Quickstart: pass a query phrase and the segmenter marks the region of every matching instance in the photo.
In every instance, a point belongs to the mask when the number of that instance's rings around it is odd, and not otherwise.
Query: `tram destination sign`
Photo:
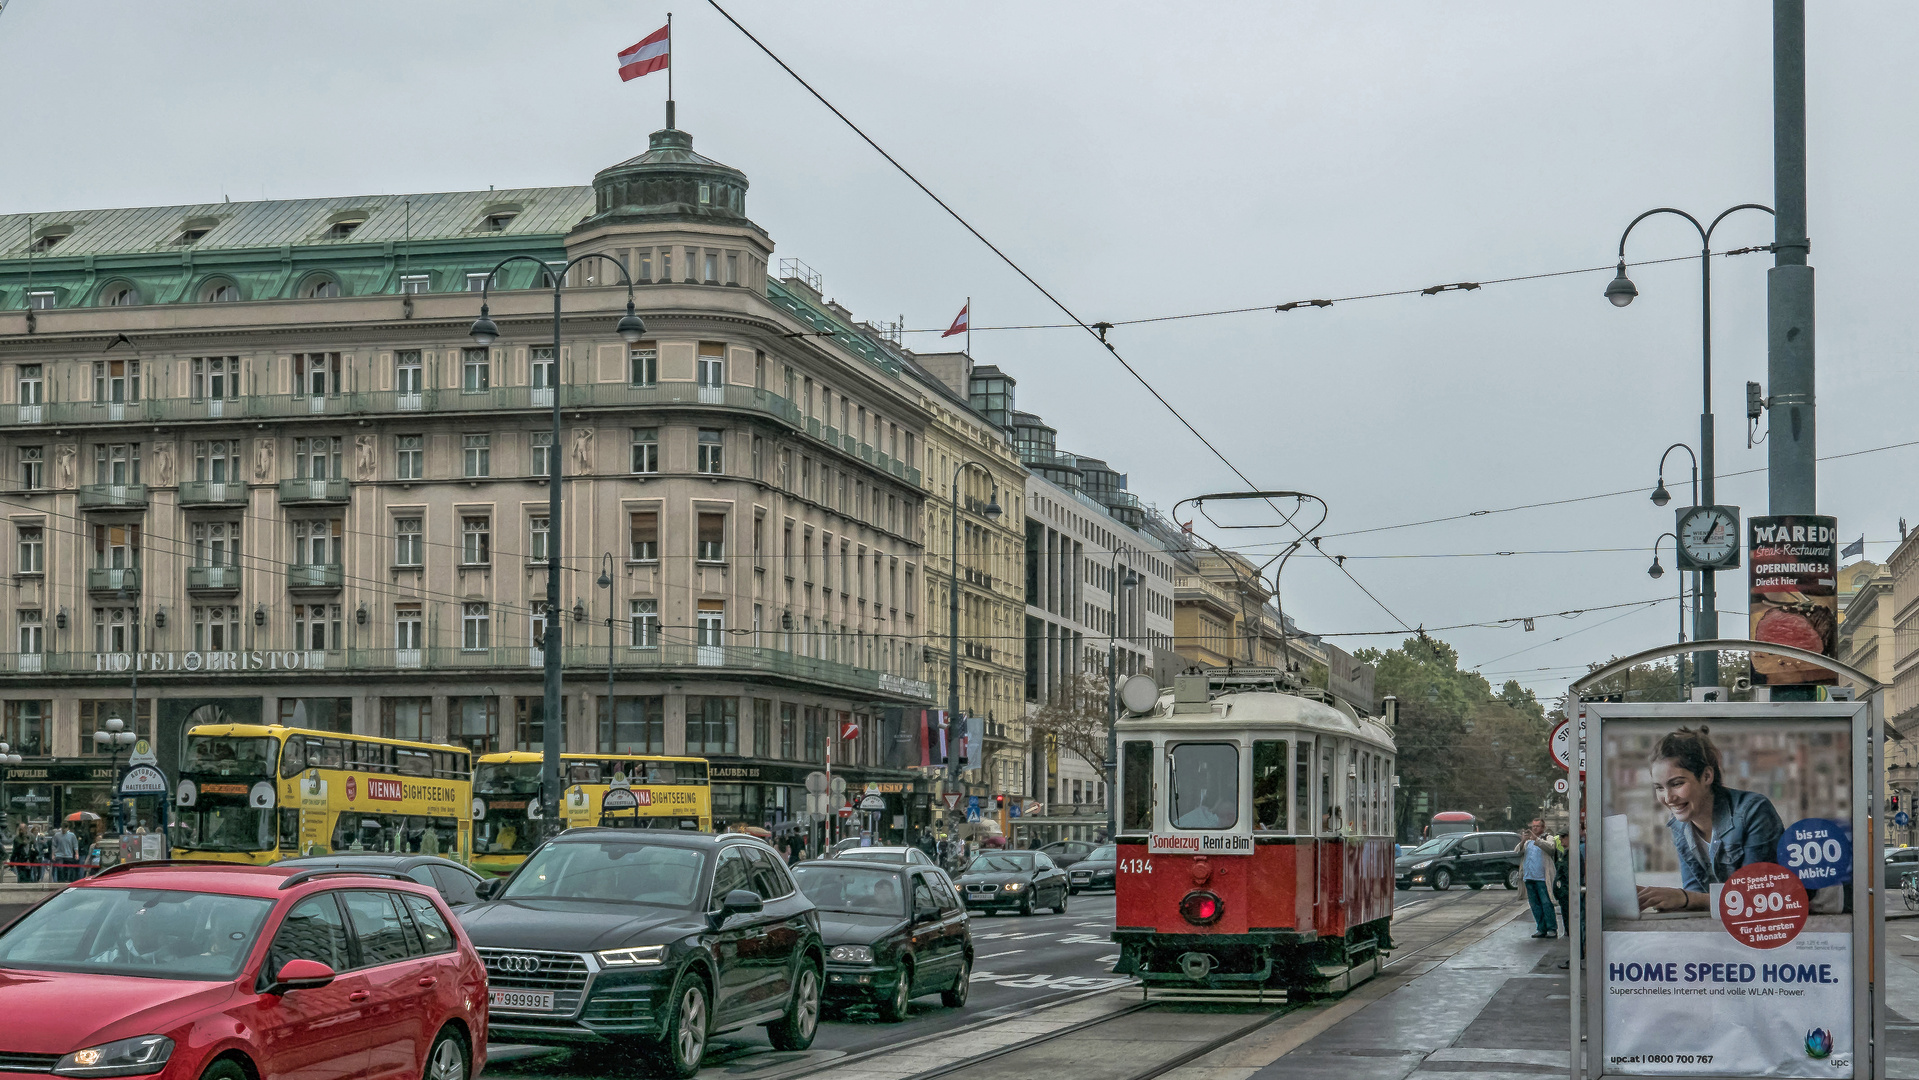
[[[1148,854],[1225,855],[1252,855],[1254,848],[1251,836],[1201,833],[1151,833],[1148,840]]]
[[[180,652],[94,653],[92,671],[102,673],[119,673],[137,670],[147,673],[242,673],[267,671],[326,670],[327,653],[323,651],[256,651],[239,652],[190,651]]]

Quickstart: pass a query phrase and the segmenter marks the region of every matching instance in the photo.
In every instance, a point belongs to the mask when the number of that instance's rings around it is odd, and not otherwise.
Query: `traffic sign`
[[[1042,813],[1043,805],[1040,801],[1033,801],[1026,804],[1024,813],[1027,817],[1038,816]]]
[[[876,793],[870,793],[860,800],[858,809],[868,812],[879,812],[885,810],[885,803],[883,797]]]
[[[838,808],[838,812],[841,817],[850,817],[854,810],[853,806],[842,806]]]
[[[945,803],[946,809],[950,811],[958,809],[959,803],[962,796],[960,793],[944,793],[943,798]]]
[[[1566,778],[1561,777],[1554,781],[1554,789],[1556,793],[1565,794],[1568,790],[1569,785]]]
[[[1579,753],[1580,775],[1584,777],[1586,761],[1584,742],[1586,731],[1586,722],[1583,713],[1575,721],[1570,719],[1560,721],[1552,730],[1549,741],[1552,754],[1559,767],[1570,771],[1576,732],[1580,746]]]
[[[164,774],[152,764],[139,764],[128,769],[121,782],[120,788],[123,795],[149,794],[163,794],[168,791],[169,786]]]
[[[1911,821],[1911,817],[1906,811],[1902,810],[1894,815],[1893,820],[1895,825],[1902,827],[1909,825]]]
[[[832,795],[839,796],[844,794],[847,786],[845,776],[832,776],[828,787]]]
[[[824,794],[828,788],[828,780],[825,773],[816,770],[808,773],[805,779],[806,790],[812,795]]]

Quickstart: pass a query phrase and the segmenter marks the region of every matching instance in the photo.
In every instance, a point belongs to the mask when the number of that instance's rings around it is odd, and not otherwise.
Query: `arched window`
[[[301,294],[306,298],[324,298],[339,297],[341,293],[338,281],[330,276],[320,275],[307,280]]]
[[[201,302],[218,303],[237,302],[241,300],[241,293],[235,284],[229,281],[216,280],[203,286],[201,297]]]
[[[109,284],[102,294],[105,306],[134,306],[141,304],[141,298],[137,289],[131,285],[124,282]]]

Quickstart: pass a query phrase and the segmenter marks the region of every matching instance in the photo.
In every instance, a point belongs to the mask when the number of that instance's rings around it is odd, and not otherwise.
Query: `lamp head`
[[[105,747],[111,737],[110,733],[102,730],[93,733],[93,738],[97,745]]]
[[[10,745],[5,742],[0,742],[0,758],[4,758],[10,751]]]
[[[125,725],[124,721],[118,716],[112,716],[106,720],[104,726],[106,731],[110,733],[118,733],[124,729]]]
[[[577,599],[572,611],[576,622],[582,622],[586,616],[586,612],[582,600]]]
[[[1671,497],[1669,491],[1663,486],[1663,476],[1658,482],[1650,497],[1652,502],[1657,506],[1662,507],[1669,503]]]
[[[499,332],[497,326],[489,317],[489,305],[483,303],[480,316],[470,327],[469,334],[475,343],[481,346],[489,346],[499,338]]]
[[[629,345],[636,344],[641,340],[645,332],[643,321],[636,314],[633,302],[629,297],[625,314],[618,322],[616,328],[622,339]]]
[[[597,579],[597,585],[604,589],[610,589],[612,582],[611,576],[607,570],[603,569]]]
[[[1135,571],[1129,569],[1126,574],[1122,582],[1123,587],[1130,589],[1136,587],[1139,583],[1139,577]]]
[[[1622,258],[1617,267],[1616,276],[1605,289],[1604,294],[1613,305],[1622,308],[1630,304],[1638,294],[1636,287],[1627,275],[1624,262]]]
[[[987,519],[997,521],[1002,515],[1003,511],[997,500],[997,492],[995,491],[983,512]]]
[[[253,616],[256,627],[263,627],[266,621],[266,613],[263,602],[256,605],[256,609]]]
[[[1647,571],[1650,578],[1657,579],[1662,577],[1665,571],[1658,558],[1656,553],[1653,562]]]

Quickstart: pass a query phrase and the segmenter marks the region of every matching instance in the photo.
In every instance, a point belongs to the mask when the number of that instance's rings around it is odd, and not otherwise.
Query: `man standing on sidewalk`
[[[1529,905],[1536,924],[1535,938],[1557,938],[1557,924],[1550,888],[1552,877],[1553,859],[1550,841],[1545,839],[1543,823],[1536,823],[1521,837],[1522,875]]]

